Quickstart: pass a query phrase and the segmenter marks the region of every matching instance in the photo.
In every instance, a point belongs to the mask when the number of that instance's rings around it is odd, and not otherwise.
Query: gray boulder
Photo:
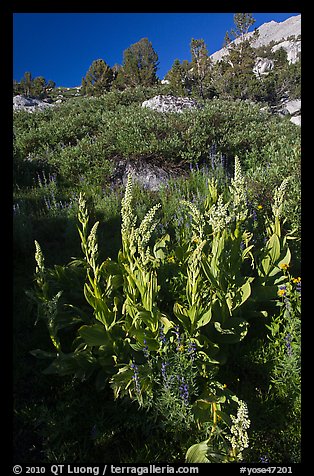
[[[259,57],[257,57],[253,70],[254,73],[257,77],[268,74],[274,67],[274,63],[271,59]]]
[[[299,115],[291,117],[290,122],[291,122],[298,126],[301,126],[301,115]]]
[[[150,108],[159,112],[176,112],[180,113],[187,109],[200,108],[202,106],[192,99],[187,97],[178,97],[170,95],[158,95],[143,102],[142,107]]]
[[[290,115],[295,115],[296,113],[300,113],[301,109],[301,100],[299,99],[293,99],[295,100],[290,100],[286,102],[284,106]]]
[[[291,100],[287,97],[281,101],[280,104],[272,108],[272,112],[279,115],[280,116],[291,116],[290,119],[291,122],[299,126],[301,126],[301,99],[295,99]]]
[[[167,171],[159,165],[155,164],[143,159],[131,160],[120,159],[116,161],[114,170],[111,176],[111,182],[116,185],[126,185],[129,173],[132,177],[134,182],[138,184],[145,189],[152,191],[157,191],[168,182],[169,178],[174,176],[174,173]]]
[[[24,110],[28,112],[41,111],[42,111],[47,108],[54,106],[47,101],[38,99],[39,98],[32,98],[21,95],[18,95],[13,97],[13,110],[16,111]]]

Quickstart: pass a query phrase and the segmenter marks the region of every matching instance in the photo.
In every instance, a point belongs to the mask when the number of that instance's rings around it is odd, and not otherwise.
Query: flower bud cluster
[[[122,218],[121,232],[123,241],[130,250],[132,250],[133,254],[138,251],[141,264],[144,266],[150,261],[151,257],[150,249],[149,249],[148,244],[157,225],[157,221],[154,221],[157,210],[161,207],[161,204],[157,204],[152,207],[145,216],[137,229],[136,224],[136,216],[133,210],[133,187],[132,176],[128,174],[128,178],[124,196],[122,200],[121,214]]]
[[[232,436],[225,436],[231,443],[232,449],[238,460],[242,460],[242,451],[249,446],[249,441],[248,437],[247,430],[250,426],[250,421],[248,417],[248,411],[246,403],[240,399],[237,412],[237,416],[231,415],[232,426],[230,430]]]
[[[242,174],[241,164],[239,159],[236,155],[235,160],[235,168],[234,177],[231,182],[230,190],[232,194],[232,198],[231,202],[232,206],[232,211],[237,221],[244,221],[247,216],[248,210],[246,205],[247,201],[247,196],[245,184],[245,179]]]
[[[223,195],[220,195],[217,200],[217,204],[213,204],[208,214],[209,218],[209,223],[211,224],[214,234],[218,233],[223,230],[226,226],[232,219],[228,212],[229,202],[224,205]]]
[[[279,188],[275,190],[274,195],[274,202],[272,206],[272,210],[275,217],[281,218],[284,200],[285,193],[287,188],[287,186],[290,180],[290,177],[286,177],[283,181],[279,187]]]

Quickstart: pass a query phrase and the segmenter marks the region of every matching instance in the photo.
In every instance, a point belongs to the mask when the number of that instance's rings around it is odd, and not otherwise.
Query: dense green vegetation
[[[102,59],[94,60],[82,81],[82,89],[56,88],[54,83],[26,72],[20,83],[14,82],[13,93],[65,101],[41,112],[14,112],[13,165],[14,297],[14,456],[19,463],[152,463],[245,462],[285,464],[300,461],[300,296],[300,129],[286,119],[273,116],[267,109],[285,97],[300,98],[300,62],[289,64],[284,50],[271,51],[272,44],[255,50],[244,36],[255,22],[251,14],[239,13],[234,15],[235,27],[224,39],[230,55],[213,65],[203,39],[191,39],[191,61],[175,60],[164,85],[157,79],[158,55],[146,37],[124,50],[122,64],[111,67]],[[125,161],[162,167],[172,177],[155,192],[141,187],[129,177],[125,186],[116,180],[118,165]],[[177,113],[162,113],[141,107],[142,102],[158,94],[194,96],[202,107]],[[266,75],[257,79],[252,70],[257,56],[273,59],[275,68]],[[238,45],[231,44],[231,38],[243,38]]]
[[[249,101],[205,98],[203,108],[180,113],[161,113],[140,107],[144,100],[166,91],[167,85],[110,91],[98,97],[69,99],[66,103],[38,113],[14,112],[14,258],[15,348],[14,359],[15,423],[15,451],[18,462],[150,462],[219,461],[235,461],[287,463],[300,460],[300,130],[286,118],[275,117]],[[156,193],[130,184],[126,194],[125,187],[113,184],[111,179],[117,160],[153,162],[173,173],[173,178]],[[237,445],[229,439],[236,434],[237,411],[247,423],[248,444]],[[176,382],[178,369],[183,380]],[[236,155],[240,161],[234,169]]]

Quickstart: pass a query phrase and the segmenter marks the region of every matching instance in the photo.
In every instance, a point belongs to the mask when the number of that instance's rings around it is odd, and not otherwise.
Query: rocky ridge
[[[272,42],[276,43],[271,50],[274,51],[282,47],[287,51],[288,59],[291,63],[296,62],[298,57],[298,54],[301,50],[301,41],[297,39],[301,33],[301,15],[295,15],[282,22],[271,21],[263,24],[257,29],[259,33],[259,37],[252,42],[252,46],[256,48],[260,46],[265,46]],[[213,62],[220,61],[224,56],[228,54],[228,49],[225,47],[210,55]],[[254,32],[250,32],[245,35],[246,38],[250,38]],[[239,38],[234,40],[234,43],[237,44],[241,41]]]

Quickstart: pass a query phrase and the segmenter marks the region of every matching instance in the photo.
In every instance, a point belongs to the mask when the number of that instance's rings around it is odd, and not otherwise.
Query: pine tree
[[[231,28],[230,35],[227,31],[225,38],[225,43],[229,51],[229,62],[232,67],[241,66],[241,67],[246,66],[254,60],[254,50],[251,45],[254,40],[258,38],[258,31],[255,29],[254,35],[249,38],[245,36],[249,31],[250,27],[255,23],[255,19],[253,18],[251,13],[236,13],[234,16],[234,20],[235,28]],[[231,39],[233,36],[233,42]]]
[[[33,78],[31,72],[25,72],[23,77],[19,83],[15,81],[14,88],[14,94],[23,94],[26,96],[38,97],[42,98],[47,96],[47,89],[53,89],[55,86],[55,82],[50,79],[47,84],[46,79],[42,76],[38,76]]]
[[[33,81],[32,77],[31,72],[25,72],[23,78],[21,79],[21,83],[23,94],[26,96],[30,96],[32,93],[32,81]]]
[[[43,97],[46,95],[46,91],[47,85],[45,78],[43,76],[39,76],[33,79],[31,89],[32,91],[32,95],[36,97]]]
[[[123,64],[117,75],[117,82],[120,88],[129,86],[134,87],[139,85],[148,86],[154,85],[158,80],[156,74],[158,67],[158,56],[152,46],[152,44],[147,38],[143,38],[125,50],[123,54]]]
[[[187,95],[188,91],[188,82],[187,73],[184,68],[184,66],[180,63],[179,59],[175,59],[175,60],[171,68],[166,75],[165,79],[169,80],[170,89],[172,93],[179,96],[183,96]]]
[[[208,51],[205,43],[203,39],[196,39],[192,38],[190,45],[191,57],[192,57],[191,66],[191,76],[193,80],[197,94],[203,99],[212,95],[211,84],[211,74],[212,62],[208,54]]]
[[[253,18],[251,13],[235,13],[234,18],[235,27],[231,31],[226,33],[224,44],[228,50],[228,55],[223,60],[224,77],[222,83],[224,86],[224,92],[234,98],[240,98],[244,99],[249,97],[249,91],[255,79],[253,69],[256,58],[256,52],[252,46],[252,42],[258,37],[258,32],[256,29],[254,34],[249,37],[246,36],[251,26],[255,23],[255,19]]]
[[[84,78],[82,78],[82,94],[86,94],[92,96],[99,96],[107,91],[109,91],[111,87],[113,79],[113,70],[109,67],[105,61],[101,59],[96,59],[91,65]]]

